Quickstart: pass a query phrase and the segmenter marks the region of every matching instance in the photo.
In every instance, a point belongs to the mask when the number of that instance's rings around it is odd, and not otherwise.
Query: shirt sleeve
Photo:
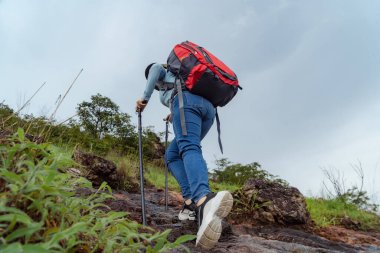
[[[156,84],[159,80],[163,80],[163,79],[165,76],[166,71],[165,70],[161,64],[155,63],[157,64],[153,64],[149,71],[149,75],[148,76],[146,86],[143,95],[142,99],[148,101],[149,101],[150,98],[154,90]]]

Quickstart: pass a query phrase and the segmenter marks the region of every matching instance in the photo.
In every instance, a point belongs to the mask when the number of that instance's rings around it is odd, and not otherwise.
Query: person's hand
[[[140,99],[136,101],[136,112],[143,112],[143,111],[146,106],[148,102],[149,101],[145,100]]]
[[[164,121],[172,123],[172,114],[170,114],[172,113],[168,114],[166,118],[163,119]]]

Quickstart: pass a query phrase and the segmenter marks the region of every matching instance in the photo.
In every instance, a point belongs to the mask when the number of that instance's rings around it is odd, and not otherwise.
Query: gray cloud
[[[345,170],[350,180],[354,180],[348,164],[360,159],[365,167],[373,193],[380,190],[373,185],[379,184],[378,162],[380,157],[380,133],[378,129],[379,100],[380,34],[378,27],[380,16],[380,5],[376,2],[332,1],[194,1],[190,3],[174,1],[7,1],[0,1],[0,86],[2,92],[0,98],[15,108],[23,96],[28,97],[46,80],[47,84],[30,106],[29,112],[36,114],[52,112],[57,97],[64,92],[82,67],[84,71],[57,114],[59,121],[74,115],[76,105],[96,93],[106,95],[119,104],[124,111],[133,114],[134,101],[141,96],[145,81],[143,74],[145,66],[151,62],[164,62],[173,45],[184,40],[191,40],[202,45],[221,58],[236,71],[244,89],[228,107],[220,109],[225,155],[235,162],[245,163],[258,161],[272,173],[280,175],[305,192],[310,190],[315,193],[319,190],[322,178],[321,167],[326,166],[340,167]],[[161,119],[167,114],[155,95],[144,114],[144,125],[154,125],[157,131],[165,129]],[[215,156],[219,157],[215,128],[203,142],[205,156],[211,168]]]

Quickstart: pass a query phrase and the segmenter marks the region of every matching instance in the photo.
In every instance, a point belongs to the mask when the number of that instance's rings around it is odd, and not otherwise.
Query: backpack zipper
[[[194,55],[198,53],[198,52],[191,47],[183,43],[181,43],[180,46],[181,46],[188,50],[193,54],[194,54]]]
[[[198,46],[198,48],[202,53],[206,59],[206,61],[213,65],[214,68],[223,76],[231,80],[236,81],[236,77],[234,77],[230,75],[224,71],[222,70],[214,64],[208,54],[204,51],[202,47]]]

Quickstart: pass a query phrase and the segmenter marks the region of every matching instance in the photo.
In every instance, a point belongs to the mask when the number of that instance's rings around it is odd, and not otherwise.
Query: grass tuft
[[[367,211],[359,209],[358,207],[352,204],[347,204],[337,199],[306,198],[307,208],[310,213],[312,218],[317,226],[326,227],[330,225],[342,225],[343,220],[350,220],[358,226],[362,230],[374,230],[380,232],[380,216],[372,212]]]

